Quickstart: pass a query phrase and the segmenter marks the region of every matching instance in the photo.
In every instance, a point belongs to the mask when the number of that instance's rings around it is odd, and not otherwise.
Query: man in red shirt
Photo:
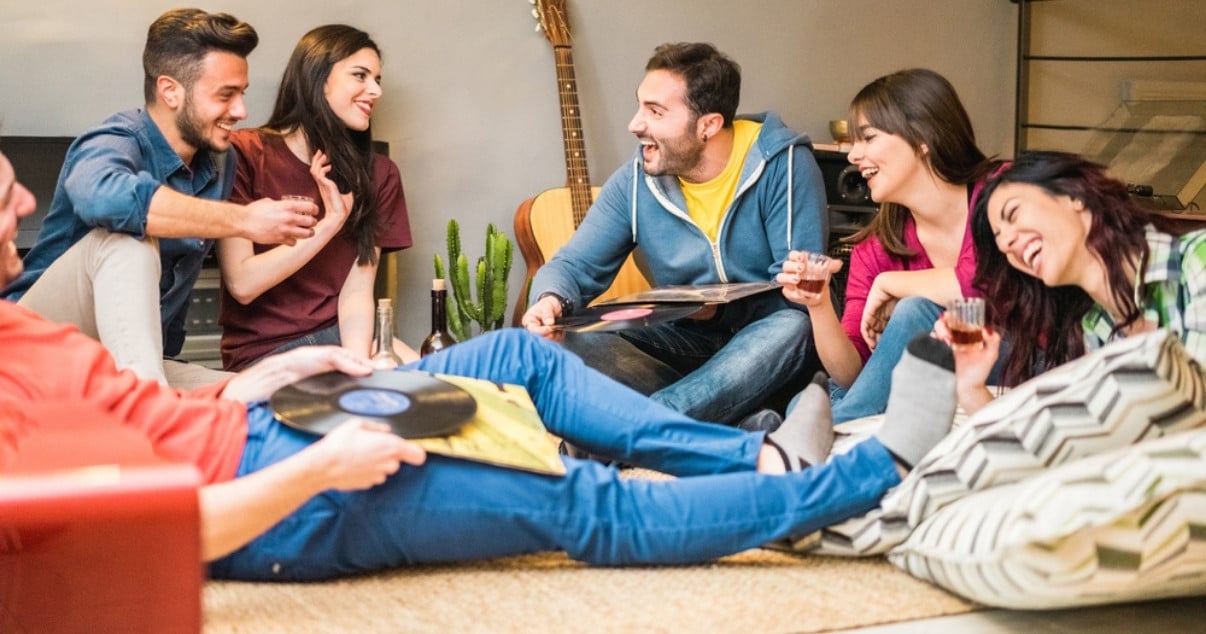
[[[868,510],[900,480],[899,465],[915,463],[928,448],[916,438],[940,439],[950,422],[929,425],[904,420],[893,426],[891,405],[885,431],[822,465],[832,439],[829,420],[767,436],[688,419],[590,370],[558,346],[517,329],[483,335],[423,359],[408,368],[520,384],[529,391],[549,431],[591,452],[679,476],[671,481],[621,480],[615,468],[565,457],[566,475],[553,477],[431,454],[371,421],[353,419],[320,438],[277,423],[263,401],[277,389],[307,376],[334,370],[362,376],[371,373],[367,360],[339,347],[309,347],[268,358],[223,383],[184,393],[116,368],[103,346],[69,326],[53,324],[8,301],[0,303],[0,441],[18,444],[27,427],[39,424],[30,407],[44,401],[75,403],[107,413],[145,434],[160,456],[193,464],[201,471],[202,552],[214,577],[269,580],[319,579],[421,562],[462,560],[561,549],[577,560],[607,565],[689,563],[707,560],[791,535],[801,535]],[[18,183],[7,159],[0,153],[0,287],[21,273],[14,241],[18,219],[34,210],[33,195]],[[933,409],[932,390],[914,396]],[[954,400],[953,374],[948,371],[950,401]],[[817,400],[827,402],[824,391],[815,389]]]

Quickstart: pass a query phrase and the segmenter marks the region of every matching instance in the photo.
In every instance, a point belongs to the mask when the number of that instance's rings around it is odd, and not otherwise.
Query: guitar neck
[[[573,218],[575,228],[582,222],[592,202],[592,190],[587,164],[584,138],[581,121],[572,54],[570,46],[554,46],[557,76],[566,167],[566,185],[570,189]]]

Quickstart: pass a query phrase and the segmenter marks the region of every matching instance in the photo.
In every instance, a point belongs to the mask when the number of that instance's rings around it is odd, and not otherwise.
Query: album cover
[[[607,306],[621,304],[662,302],[667,303],[681,302],[688,303],[722,304],[746,297],[782,288],[775,282],[757,282],[662,286],[612,299],[594,306]]]
[[[447,436],[413,440],[429,452],[545,474],[562,475],[566,472],[558,450],[558,439],[547,431],[526,389],[519,385],[500,384],[478,379],[457,376],[436,374],[435,377],[463,389],[471,395],[477,404],[476,414],[457,432]]]

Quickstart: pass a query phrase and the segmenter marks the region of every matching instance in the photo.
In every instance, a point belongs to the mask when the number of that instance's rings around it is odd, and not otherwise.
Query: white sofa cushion
[[[1186,353],[1178,337],[1167,331],[1156,331],[1117,341],[1016,387],[971,416],[938,444],[901,483],[884,497],[879,507],[864,515],[801,538],[770,545],[791,550],[853,556],[884,553],[905,541],[914,527],[945,506],[970,493],[1018,481],[1073,460],[1206,425],[1206,385],[1200,365]],[[849,423],[854,433],[835,442],[834,453],[845,451],[877,429],[878,418]]]

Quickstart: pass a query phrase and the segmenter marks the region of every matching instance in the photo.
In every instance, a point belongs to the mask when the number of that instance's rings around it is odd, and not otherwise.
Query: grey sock
[[[906,467],[912,468],[949,432],[957,405],[953,354],[946,344],[927,335],[919,335],[910,342],[892,374],[892,384],[883,425],[875,437]]]
[[[773,432],[782,424],[783,418],[779,413],[771,409],[762,409],[748,415],[738,422],[736,426],[739,429],[750,432]]]
[[[778,450],[787,470],[797,471],[812,465],[823,463],[828,457],[834,438],[832,417],[827,389],[827,379],[823,373],[819,373],[800,395],[796,405],[788,414],[777,430],[767,436],[767,443]]]

